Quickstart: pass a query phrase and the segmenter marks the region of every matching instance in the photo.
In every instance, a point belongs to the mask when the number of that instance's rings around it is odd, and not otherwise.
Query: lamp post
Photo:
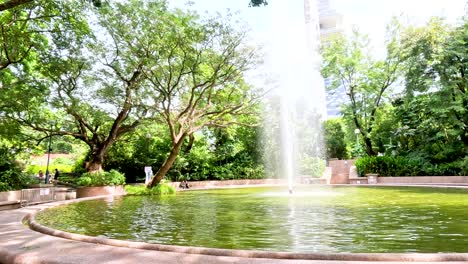
[[[357,156],[358,155],[359,157],[359,135],[360,131],[357,127],[354,131],[354,132],[356,136],[356,149],[358,152]]]
[[[46,185],[49,181],[50,175],[49,170],[49,166],[51,150],[51,143],[52,135],[49,136],[48,149],[48,153],[46,169],[45,178],[45,183]],[[52,130],[53,124],[51,124],[50,129],[51,132]]]

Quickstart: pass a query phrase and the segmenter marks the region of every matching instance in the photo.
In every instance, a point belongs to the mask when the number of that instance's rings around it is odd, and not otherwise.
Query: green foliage
[[[0,191],[4,191],[17,190],[24,188],[33,183],[35,183],[35,179],[27,174],[22,173],[20,165],[14,161],[14,156],[11,154],[9,149],[2,146],[0,146]]]
[[[161,183],[152,188],[148,188],[144,185],[126,185],[125,188],[127,194],[132,195],[158,195],[156,196],[174,194],[176,193],[176,189],[166,183],[161,182]]]
[[[345,133],[341,119],[330,119],[325,121],[324,125],[325,141],[326,155],[327,159],[334,158],[341,159],[347,159],[349,156],[347,149],[347,145],[345,139]]]
[[[108,172],[104,172],[106,171],[94,173],[85,173],[78,179],[77,184],[81,186],[100,186],[117,185],[121,185],[125,183],[125,175],[115,170],[111,170]]]
[[[73,164],[72,170],[73,172],[82,174],[86,172],[85,165],[86,161],[86,157],[83,157],[75,161],[74,166]]]
[[[409,27],[403,40],[405,45],[404,56],[407,70],[405,71],[406,97],[402,97],[398,103],[403,110],[399,112],[402,123],[399,133],[401,143],[405,144],[406,150],[410,152],[414,148],[425,153],[437,160],[453,161],[462,158],[468,154],[468,78],[466,74],[468,70],[468,55],[467,51],[468,35],[468,22],[465,18],[462,24],[456,27],[451,27],[439,19],[432,19],[427,25],[418,28]]]
[[[218,129],[213,130],[207,129],[195,134],[195,140],[190,150],[187,149],[188,139],[182,149],[171,170],[167,173],[166,178],[173,181],[186,180],[215,180],[264,178],[265,174],[261,158],[260,147],[257,146],[258,128],[244,127],[232,127],[224,130]],[[143,168],[147,165],[151,165],[154,173],[161,166],[170,150],[170,139],[163,127],[155,125],[143,126],[133,134],[124,137],[123,141],[116,144],[110,149],[104,165],[105,170],[115,169],[125,173],[127,182],[142,182],[145,175]],[[146,138],[146,134],[155,135],[150,138]]]
[[[79,186],[78,182],[80,178],[79,175],[80,174],[68,173],[62,173],[59,179],[59,182],[62,183],[66,183],[71,185],[77,187]]]
[[[306,155],[300,158],[300,171],[301,175],[306,175],[316,177],[321,177],[325,169],[326,165],[324,160],[317,157],[311,157]]]
[[[249,6],[253,7],[257,7],[263,5],[268,5],[268,1],[264,0],[251,0],[249,4]]]
[[[388,37],[386,43],[387,53],[385,59],[381,60],[373,58],[370,54],[370,48],[369,39],[358,31],[354,30],[353,35],[348,38],[340,34],[340,35],[330,38],[322,51],[323,62],[322,73],[331,83],[326,89],[333,90],[340,88],[344,88],[349,98],[349,102],[344,108],[342,113],[346,119],[353,123],[353,127],[359,130],[367,155],[376,155],[377,153],[371,138],[372,132],[377,126],[376,117],[387,99],[394,83],[399,79],[402,63],[399,53],[400,47],[399,42],[400,28],[399,24],[395,21],[388,25]]]
[[[363,176],[368,173],[376,173],[382,176],[451,176],[468,175],[468,158],[458,161],[447,163],[437,164],[433,164],[421,157],[397,156],[370,156],[357,159],[355,164],[357,168],[359,175]]]
[[[73,172],[73,167],[72,165],[60,164],[56,164],[54,165],[50,164],[49,166],[49,170],[52,174],[55,169],[58,169],[60,172],[69,173]],[[30,175],[36,175],[41,169],[45,174],[47,167],[46,165],[27,165],[26,168],[25,172]]]

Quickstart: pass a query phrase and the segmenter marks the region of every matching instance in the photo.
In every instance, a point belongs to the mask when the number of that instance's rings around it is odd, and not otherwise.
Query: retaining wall
[[[329,160],[329,165],[327,166],[331,167],[331,176],[327,179],[327,183],[330,184],[348,184],[349,182],[349,175],[350,167],[354,165],[355,161],[356,160]]]
[[[122,184],[117,186],[107,186],[87,187],[81,187],[76,190],[76,198],[91,197],[95,196],[110,195],[122,195],[126,194],[125,190]]]
[[[0,201],[20,201],[21,199],[21,190],[18,190],[16,191],[0,192]]]
[[[468,184],[468,176],[423,176],[401,177],[380,177],[380,175],[377,179],[377,184]]]

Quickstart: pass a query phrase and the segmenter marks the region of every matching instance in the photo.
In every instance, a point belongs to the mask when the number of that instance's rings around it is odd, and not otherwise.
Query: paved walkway
[[[264,258],[252,258],[191,254],[119,247],[76,241],[43,234],[32,230],[26,225],[21,222],[28,214],[33,213],[41,209],[50,207],[64,202],[53,203],[38,205],[19,209],[0,212],[0,263],[6,264],[11,263],[25,263],[29,264],[40,263],[69,263],[73,264],[78,263],[110,263],[114,264],[129,263],[159,263],[163,264],[168,263],[174,264],[179,263],[202,263],[207,264],[214,263],[225,264],[229,263],[248,264],[263,264],[276,263],[281,264],[324,263],[328,264],[351,263],[363,263],[363,261],[335,261],[313,260],[272,259]],[[468,262],[433,262],[431,263],[468,263]],[[468,254],[464,254],[463,258],[468,259]],[[397,263],[395,262],[378,262],[381,263]],[[364,262],[367,263],[378,263],[376,262]],[[421,262],[411,262],[414,263],[423,263]]]

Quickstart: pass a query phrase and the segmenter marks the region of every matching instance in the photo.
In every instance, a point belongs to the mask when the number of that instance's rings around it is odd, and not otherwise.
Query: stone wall
[[[348,184],[349,182],[349,175],[350,167],[354,165],[355,160],[330,160],[328,166],[331,167],[332,172],[330,178],[326,180],[328,184]]]
[[[468,176],[414,176],[412,177],[377,177],[377,184],[468,184]]]
[[[123,185],[119,185],[117,186],[106,186],[86,187],[81,187],[76,190],[76,198],[91,197],[95,196],[112,195],[122,195],[126,194],[125,190]]]
[[[0,201],[20,201],[21,199],[21,190],[17,190],[19,191],[12,191],[4,192],[0,192]]]

